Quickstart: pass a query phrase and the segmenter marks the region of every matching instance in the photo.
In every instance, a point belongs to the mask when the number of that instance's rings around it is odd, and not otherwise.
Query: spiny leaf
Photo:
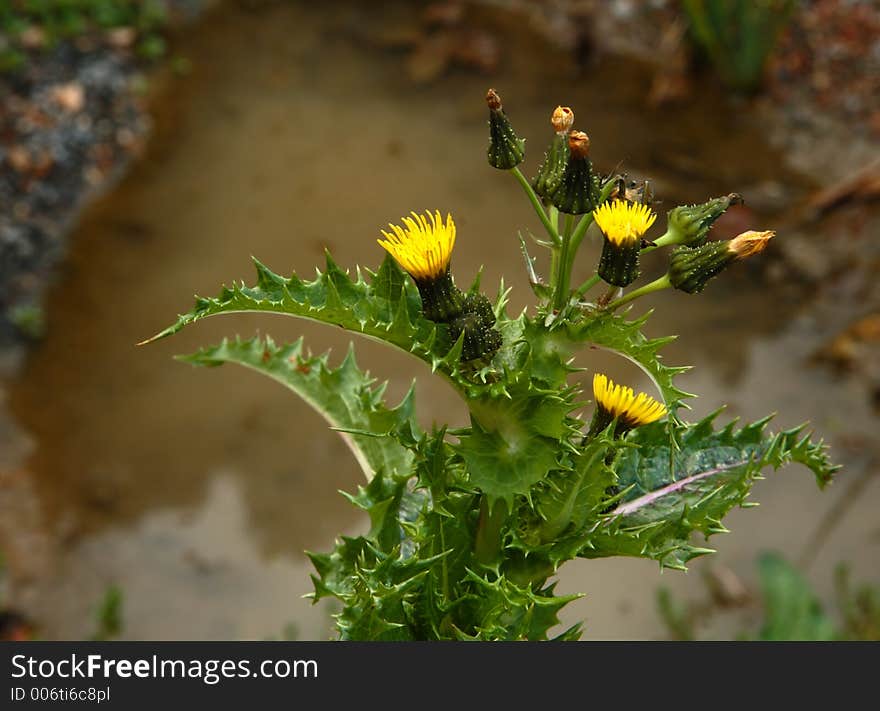
[[[252,288],[239,283],[223,288],[217,298],[197,297],[195,309],[179,317],[175,323],[143,343],[166,337],[201,319],[225,313],[246,312],[267,312],[294,316],[339,326],[391,344],[429,362],[434,354],[424,346],[433,336],[436,325],[421,316],[419,295],[414,285],[403,273],[391,257],[387,257],[368,284],[359,270],[355,281],[339,268],[328,254],[325,272],[318,271],[315,280],[305,281],[294,275],[288,279],[274,273],[256,259],[257,283]]]
[[[689,369],[686,367],[672,367],[664,365],[658,353],[661,347],[671,341],[671,337],[648,339],[641,330],[650,315],[649,313],[634,321],[628,321],[622,316],[601,312],[595,315],[585,313],[581,319],[571,322],[558,322],[557,330],[561,330],[570,341],[577,344],[586,344],[601,347],[619,354],[639,366],[652,380],[659,391],[669,411],[674,414],[677,409],[682,406],[682,401],[693,396],[674,385],[674,378]]]
[[[749,505],[745,500],[753,484],[767,465],[776,469],[791,461],[800,461],[812,469],[820,486],[828,482],[836,468],[829,463],[825,446],[800,436],[801,427],[771,436],[765,433],[768,418],[748,424],[737,430],[729,425],[716,432],[710,424],[718,413],[714,413],[694,425],[677,425],[676,446],[671,447],[666,424],[657,423],[639,428],[629,435],[629,443],[635,445],[623,451],[615,465],[619,486],[628,488],[627,496],[589,536],[589,545],[580,553],[584,557],[631,555],[654,558],[664,566],[681,568],[692,558],[712,551],[689,543],[690,534],[700,532],[707,536],[726,531],[720,521],[733,507]]]

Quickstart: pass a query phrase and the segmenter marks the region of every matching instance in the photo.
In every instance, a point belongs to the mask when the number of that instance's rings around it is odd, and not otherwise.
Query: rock
[[[869,314],[857,320],[837,335],[814,355],[814,359],[827,362],[840,369],[849,370],[860,368],[863,361],[866,363],[872,360],[876,360],[876,351],[880,350],[880,312]],[[871,350],[875,352],[870,355]]]
[[[46,35],[42,28],[35,26],[29,26],[18,35],[18,40],[22,47],[26,49],[39,49],[44,47],[46,43]]]
[[[85,104],[85,92],[83,86],[77,83],[72,82],[67,84],[54,87],[50,93],[52,100],[60,106],[64,110],[71,113],[77,113],[81,111]]]
[[[113,47],[119,49],[128,49],[133,45],[137,37],[137,33],[135,29],[131,27],[117,27],[107,31],[106,36],[108,43]]]
[[[13,169],[20,173],[25,173],[29,171],[32,165],[32,158],[29,150],[23,146],[19,145],[15,145],[8,150],[6,156],[6,160]]]

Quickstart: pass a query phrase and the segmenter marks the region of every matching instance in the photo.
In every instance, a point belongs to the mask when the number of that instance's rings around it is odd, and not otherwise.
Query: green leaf
[[[812,469],[820,486],[828,482],[837,468],[829,463],[825,446],[801,436],[802,426],[773,435],[765,433],[767,418],[736,430],[733,422],[717,432],[712,428],[715,413],[696,424],[676,426],[675,445],[671,443],[667,423],[657,423],[636,429],[628,438],[629,447],[622,452],[615,466],[619,487],[626,492],[624,499],[589,536],[580,555],[584,557],[631,555],[656,559],[665,566],[683,569],[689,559],[713,551],[690,543],[691,533],[700,532],[706,537],[727,531],[721,520],[734,506],[744,506],[752,486],[767,465],[776,469],[792,461],[799,461]]]
[[[555,439],[526,432],[505,432],[485,430],[473,419],[471,433],[460,436],[460,442],[456,449],[465,462],[471,484],[489,497],[490,501],[503,500],[511,511],[514,496],[527,494],[531,486],[545,477],[551,469],[556,468],[559,449]]]
[[[513,641],[520,640],[539,641],[548,639],[548,631],[559,623],[558,611],[569,603],[582,597],[582,595],[557,596],[554,592],[555,583],[539,590],[530,585],[520,586],[504,576],[497,577],[480,575],[470,570],[467,577],[475,586],[472,604],[476,607],[472,612],[472,617],[477,623],[474,636],[462,635],[463,639],[477,639],[495,641]],[[573,639],[579,635],[579,625],[562,633],[564,638]]]
[[[328,366],[328,355],[312,356],[304,352],[302,339],[288,345],[278,346],[269,337],[262,339],[223,341],[220,345],[203,349],[194,354],[178,358],[195,365],[214,366],[226,363],[236,363],[269,376],[287,387],[301,397],[333,426],[339,430],[360,464],[368,480],[380,471],[396,476],[410,475],[414,455],[401,445],[394,435],[399,432],[418,436],[419,429],[414,417],[414,390],[410,390],[401,403],[393,409],[386,408],[382,400],[385,385],[374,386],[376,381],[357,367],[352,349],[338,368]]]
[[[217,298],[197,297],[195,308],[190,312],[180,315],[175,323],[144,342],[148,343],[171,335],[204,318],[226,313],[263,312],[294,316],[337,326],[391,344],[432,364],[438,364],[445,352],[438,344],[437,325],[421,316],[420,298],[414,285],[389,256],[367,283],[359,269],[354,280],[337,266],[327,253],[325,272],[319,272],[313,281],[304,281],[295,275],[285,278],[273,272],[254,258],[258,281],[253,287],[240,283],[223,289]]]

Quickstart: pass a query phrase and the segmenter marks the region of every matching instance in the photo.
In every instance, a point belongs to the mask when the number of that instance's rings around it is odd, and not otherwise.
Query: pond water
[[[460,284],[485,265],[483,285],[511,284],[513,311],[530,303],[516,232],[541,228],[513,180],[486,165],[485,89],[496,85],[520,134],[529,137],[527,166],[533,170],[549,137],[548,114],[560,102],[574,107],[578,126],[590,132],[596,164],[608,172],[621,162],[632,175],[653,178],[660,210],[736,190],[749,196],[780,185],[797,197],[809,184],[788,172],[746,118],[709,89],[681,108],[654,110],[644,106],[651,75],[638,65],[609,58],[584,71],[500,14],[493,17],[502,48],[502,65],[490,76],[455,70],[429,85],[416,85],[401,71],[402,53],[371,42],[384,19],[344,2],[332,14],[287,2],[251,12],[232,6],[217,11],[176,47],[193,68],[155,92],[156,132],[146,154],[126,179],[88,211],[72,241],[69,257],[51,294],[49,332],[9,390],[8,405],[33,442],[16,484],[23,499],[12,586],[45,638],[82,638],[93,630],[93,610],[109,585],[118,584],[124,592],[124,637],[136,639],[325,638],[331,636],[330,609],[307,602],[310,565],[301,551],[329,549],[336,534],[361,530],[366,522],[336,491],[356,488],[362,476],[341,440],[306,405],[275,384],[241,368],[194,369],[170,359],[228,335],[270,333],[278,342],[304,335],[312,350],[344,354],[349,338],[336,330],[288,319],[252,316],[211,319],[145,349],[133,345],[191,307],[192,293],[215,294],[221,283],[252,278],[251,254],[279,272],[309,273],[328,247],[342,266],[379,264],[378,229],[412,210],[453,211],[460,232],[454,263]],[[836,444],[845,420],[847,437],[870,436],[876,423],[858,390],[804,364],[817,343],[798,297],[772,291],[743,265],[712,285],[701,298],[661,294],[648,334],[681,333],[666,359],[697,366],[681,383],[698,394],[696,416],[729,402],[731,414],[754,418],[779,409],[781,426],[808,420]],[[588,593],[565,611],[564,623],[587,618],[587,638],[646,638],[664,634],[653,604],[660,583],[692,595],[699,574],[658,573],[656,564],[638,559],[572,562],[560,574],[560,591]],[[793,468],[759,483],[753,496],[763,507],[731,514],[732,535],[712,540],[720,556],[695,562],[693,572],[720,562],[751,580],[756,552],[770,547],[796,558],[843,487],[819,494],[807,471]],[[464,409],[451,389],[402,354],[359,340],[357,359],[380,379],[390,379],[389,398],[399,398],[416,376],[422,422],[464,422]],[[819,552],[810,576],[826,594],[834,562],[849,559],[862,577],[876,577],[877,531],[871,517],[880,499],[874,484]],[[599,353],[587,353],[585,363],[645,387],[637,373]],[[761,227],[773,228],[785,216],[767,214]],[[579,267],[585,277],[593,264],[590,255]],[[405,3],[392,15],[406,21]]]

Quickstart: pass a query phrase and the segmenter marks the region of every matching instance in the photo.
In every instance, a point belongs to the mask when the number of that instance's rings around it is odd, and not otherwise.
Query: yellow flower
[[[402,217],[403,227],[389,223],[391,233],[381,230],[386,240],[378,239],[379,244],[417,281],[427,281],[436,279],[447,273],[455,241],[456,229],[451,215],[447,215],[445,225],[439,211],[435,210],[434,214],[427,212],[423,216],[412,212],[410,217]]]
[[[602,415],[601,419],[608,423],[616,418],[620,427],[627,429],[651,423],[663,417],[667,411],[665,406],[644,393],[635,394],[631,388],[614,384],[606,375],[597,373],[593,380],[593,387],[596,404]]]
[[[656,214],[646,205],[628,202],[624,200],[605,201],[593,214],[596,223],[610,242],[619,247],[636,243],[647,231],[656,219]]]

